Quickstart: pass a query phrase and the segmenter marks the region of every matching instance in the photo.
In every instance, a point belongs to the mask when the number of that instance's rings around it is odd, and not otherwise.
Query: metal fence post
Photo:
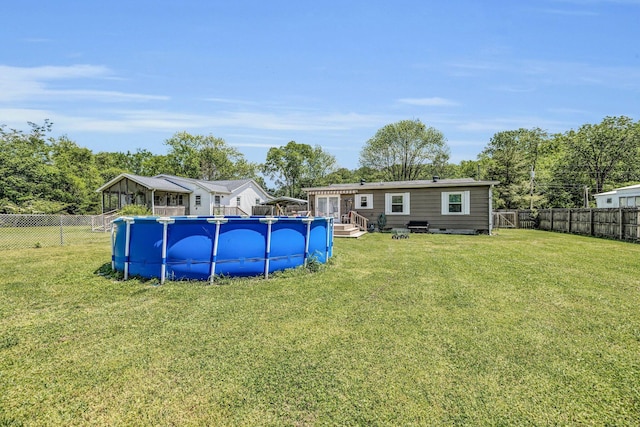
[[[61,214],[60,217],[60,244],[61,246],[64,244],[63,233],[63,218]]]

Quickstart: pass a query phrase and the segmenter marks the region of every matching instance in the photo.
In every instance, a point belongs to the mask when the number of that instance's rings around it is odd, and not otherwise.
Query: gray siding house
[[[332,216],[337,224],[349,222],[354,213],[367,219],[369,224],[376,224],[380,215],[385,214],[387,227],[396,228],[405,227],[411,221],[429,221],[430,232],[447,232],[470,231],[490,234],[492,230],[492,188],[500,182],[494,181],[479,181],[472,179],[436,179],[428,180],[343,184],[335,184],[324,187],[306,188],[310,210],[317,216]]]

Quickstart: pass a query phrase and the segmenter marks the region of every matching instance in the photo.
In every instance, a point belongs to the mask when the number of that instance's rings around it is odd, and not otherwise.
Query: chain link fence
[[[26,248],[32,248],[78,244],[90,242],[108,240],[111,219],[101,215],[39,215],[17,214],[0,214],[0,250]]]

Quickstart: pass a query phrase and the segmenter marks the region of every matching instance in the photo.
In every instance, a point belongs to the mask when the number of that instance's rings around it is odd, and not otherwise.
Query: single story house
[[[120,209],[124,206],[134,204],[148,207],[154,215],[170,216],[183,215],[214,215],[218,214],[233,215],[250,215],[253,207],[271,199],[270,195],[265,191],[252,179],[209,181],[180,177],[165,174],[149,177],[123,173],[102,186],[96,191],[102,194],[102,213]]]
[[[608,208],[631,207],[640,207],[640,184],[636,184],[611,190],[611,191],[595,194],[594,197],[596,201],[597,208]]]
[[[340,184],[304,189],[308,196],[309,208],[315,216],[333,216],[336,223],[349,222],[354,213],[367,219],[369,225],[376,224],[381,214],[385,215],[387,228],[403,228],[411,221],[428,221],[430,232],[445,232],[470,231],[490,234],[492,230],[492,189],[499,181],[478,181],[470,178],[460,179],[439,179],[435,176],[433,180],[424,180],[366,183]]]

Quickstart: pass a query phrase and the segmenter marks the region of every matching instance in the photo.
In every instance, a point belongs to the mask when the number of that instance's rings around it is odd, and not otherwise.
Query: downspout
[[[151,201],[151,205],[152,209],[151,208],[152,214],[153,215],[155,215],[155,189],[152,189]]]
[[[492,197],[492,191],[493,185],[490,185],[488,194],[489,196],[488,204],[489,206],[489,235],[492,235],[493,221]]]

